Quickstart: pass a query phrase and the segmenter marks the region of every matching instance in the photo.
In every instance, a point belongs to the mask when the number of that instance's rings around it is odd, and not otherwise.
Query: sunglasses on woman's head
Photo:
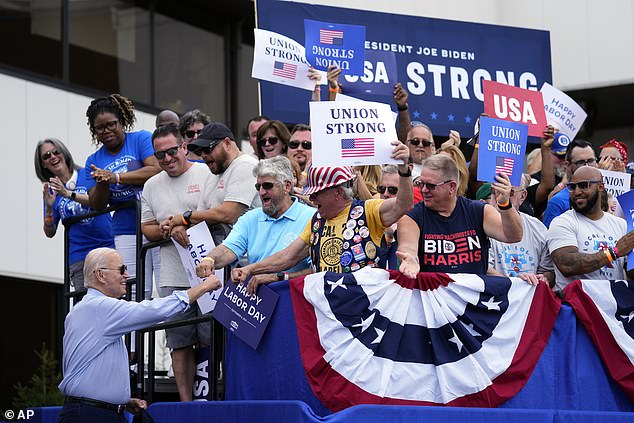
[[[272,146],[276,144],[279,140],[279,138],[274,136],[272,137],[266,138],[262,138],[258,140],[257,141],[257,145],[261,146],[260,147],[264,146],[267,142]]]

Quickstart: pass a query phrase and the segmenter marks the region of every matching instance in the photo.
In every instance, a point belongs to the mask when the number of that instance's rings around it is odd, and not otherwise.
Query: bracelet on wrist
[[[339,92],[339,87],[334,88],[330,87],[329,88],[329,92],[332,93],[339,93],[340,91]]]
[[[412,175],[411,167],[410,169],[408,165],[407,170],[407,172],[401,172],[399,168],[398,173],[398,175],[401,177],[411,177]]]
[[[616,245],[612,248],[612,249],[615,255],[615,258],[619,258],[621,256],[618,249]]]
[[[618,258],[613,248],[609,247],[608,246],[607,250],[610,254],[613,261],[617,259]]]
[[[498,208],[501,210],[507,210],[513,207],[512,206],[512,205],[509,198],[507,201],[503,203],[497,203]]]
[[[77,196],[76,192],[72,191],[69,197],[69,198],[74,201],[74,199],[75,201]]]
[[[611,254],[609,250],[610,249],[604,249],[603,251],[605,254],[607,258],[609,263],[613,262],[614,260],[614,259]]]
[[[400,111],[406,111],[408,110],[408,106],[407,104],[403,106],[397,106],[397,110]]]
[[[120,175],[119,173],[115,173],[116,180],[116,184],[119,185],[120,183]]]

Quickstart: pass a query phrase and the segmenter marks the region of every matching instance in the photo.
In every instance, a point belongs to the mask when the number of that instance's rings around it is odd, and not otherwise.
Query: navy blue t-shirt
[[[422,272],[468,273],[479,274],[485,274],[488,268],[489,241],[483,228],[484,212],[485,204],[458,196],[455,209],[450,216],[445,217],[432,210],[426,208],[423,202],[418,202],[408,214],[419,226],[420,232],[418,255]]]

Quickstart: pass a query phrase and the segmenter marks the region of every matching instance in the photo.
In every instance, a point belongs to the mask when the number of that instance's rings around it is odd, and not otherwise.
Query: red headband
[[[627,146],[623,143],[618,141],[614,138],[606,143],[600,147],[602,149],[611,147],[616,148],[621,155],[625,163],[629,162],[628,161],[628,159]]]

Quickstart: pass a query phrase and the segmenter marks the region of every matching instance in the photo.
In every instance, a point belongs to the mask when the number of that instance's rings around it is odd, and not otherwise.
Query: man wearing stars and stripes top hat
[[[375,199],[366,201],[354,201],[351,189],[354,173],[350,167],[311,167],[308,177],[309,185],[305,193],[316,206],[317,211],[298,239],[286,248],[263,260],[232,271],[232,279],[236,282],[243,282],[253,275],[285,271],[310,255],[316,272],[327,270],[343,273],[352,272],[366,266],[372,267],[377,265],[381,237],[386,228],[394,223],[413,207],[411,172],[407,164],[409,156],[409,149],[399,141],[393,141],[392,158],[403,162],[399,167],[399,184],[397,196],[386,200]],[[252,282],[248,286],[249,294],[254,292],[258,285]]]

